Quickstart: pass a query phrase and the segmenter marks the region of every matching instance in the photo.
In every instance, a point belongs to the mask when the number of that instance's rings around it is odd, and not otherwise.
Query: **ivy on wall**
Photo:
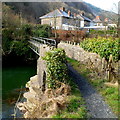
[[[47,84],[47,87],[50,88],[55,89],[59,87],[60,87],[60,82],[65,83],[66,83],[66,81],[68,78],[68,72],[66,63],[67,63],[65,52],[64,50],[59,48],[55,48],[55,49],[51,51],[46,53],[47,54],[43,57],[43,61],[44,59],[47,63],[47,82],[46,80]]]

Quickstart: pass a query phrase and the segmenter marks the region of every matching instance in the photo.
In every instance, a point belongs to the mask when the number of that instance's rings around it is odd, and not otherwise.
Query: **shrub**
[[[2,39],[2,47],[4,55],[10,54],[12,52],[16,53],[16,55],[20,56],[24,54],[24,55],[27,54],[28,54],[28,48],[29,50],[28,44],[28,40],[30,39],[28,39],[30,35],[30,29],[31,31],[30,27],[27,27],[30,25],[23,25],[23,27],[18,29],[19,28],[13,28],[15,29],[11,28],[4,28],[2,31],[2,36],[3,34]]]
[[[13,50],[11,50],[15,53],[17,54],[15,55],[21,56],[26,54],[27,52],[28,54],[29,49],[30,49],[28,45],[29,44],[23,41],[14,41],[12,42],[13,46]]]
[[[38,24],[40,25],[36,25],[33,30],[34,31],[32,31],[34,36],[37,37],[46,37],[47,38],[51,36],[51,27],[48,25],[42,25]]]
[[[84,31],[78,30],[52,30],[52,33],[55,34],[55,31],[57,33],[59,38],[63,41],[68,41],[79,42],[83,39],[85,38],[86,34]]]
[[[4,54],[7,54],[9,52],[11,43],[12,42],[12,38],[13,30],[11,29],[6,29],[2,30],[2,48],[4,52]]]
[[[22,31],[24,36],[27,38],[30,36],[32,36],[32,27],[33,29],[32,25],[28,24],[24,24],[24,26],[23,24],[21,29]]]
[[[110,36],[116,36],[117,32],[117,30],[115,29],[112,29],[108,30],[90,30],[90,35],[103,36],[109,35]]]
[[[67,62],[65,52],[63,49],[58,48],[51,51],[46,53],[45,57],[42,58],[47,61],[47,87],[50,88],[54,89],[61,86],[58,85],[60,85],[59,82],[67,83],[66,82],[67,78],[68,80],[67,68],[66,64]]]
[[[83,41],[80,45],[80,47],[81,47],[90,52],[94,52],[100,55],[103,59],[104,56],[106,60],[108,60],[111,53],[112,55],[114,60],[117,61],[119,60],[119,54],[118,56],[119,52],[119,38],[113,38],[115,39],[111,38],[105,38],[99,37],[97,38],[89,38]]]

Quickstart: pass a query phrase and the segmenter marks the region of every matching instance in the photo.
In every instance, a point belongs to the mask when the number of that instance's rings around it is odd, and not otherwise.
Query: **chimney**
[[[105,18],[104,22],[108,22],[108,18]]]
[[[65,11],[65,7],[61,7],[60,9],[61,11]]]
[[[68,16],[71,16],[71,11],[69,10],[68,12]]]
[[[96,16],[97,21],[99,18],[100,20],[100,16]]]
[[[78,17],[77,16],[76,12],[75,14],[74,12],[74,18]]]
[[[80,13],[81,16],[84,16],[84,12],[82,10]]]

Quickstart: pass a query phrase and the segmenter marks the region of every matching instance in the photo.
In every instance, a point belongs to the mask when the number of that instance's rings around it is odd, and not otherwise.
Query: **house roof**
[[[68,13],[60,9],[57,9],[43,16],[39,17],[41,19],[47,18],[58,17],[63,17],[70,18],[74,18],[74,15],[71,14],[69,17]],[[92,21],[88,18],[84,16],[78,15],[77,15],[76,19],[77,18],[91,22],[89,21]]]
[[[105,22],[109,24],[113,24],[115,23],[111,20],[107,18],[105,18],[104,21]]]
[[[68,13],[67,13],[64,11],[57,9],[43,16],[39,17],[41,19],[45,18],[58,17],[62,16],[65,17],[71,18],[73,16],[69,16]]]
[[[91,22],[92,20],[84,16],[82,16],[85,21]]]
[[[100,16],[96,16],[95,20],[94,18],[93,21],[94,22],[99,23],[103,22],[100,20]]]
[[[84,18],[80,15],[78,13],[76,17],[82,20],[84,20]]]

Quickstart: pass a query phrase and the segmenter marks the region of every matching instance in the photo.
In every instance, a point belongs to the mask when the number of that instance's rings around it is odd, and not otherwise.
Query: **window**
[[[56,26],[56,29],[59,29],[59,26]]]
[[[53,24],[51,20],[50,25],[52,25]]]

